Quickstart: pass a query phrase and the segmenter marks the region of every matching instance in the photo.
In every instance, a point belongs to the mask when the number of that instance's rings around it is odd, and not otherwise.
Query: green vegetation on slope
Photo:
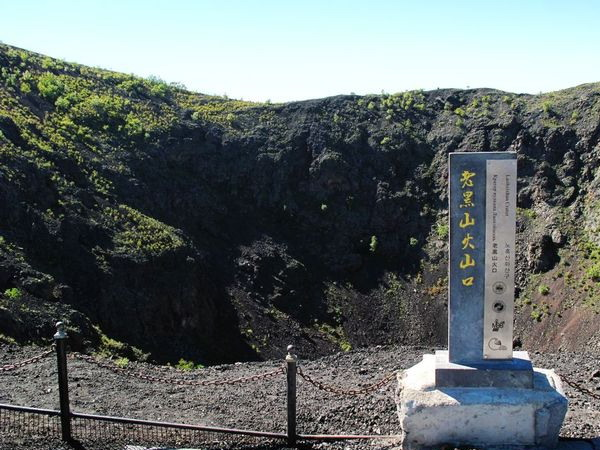
[[[600,106],[600,85],[594,84],[536,96],[511,94],[490,89],[417,91],[361,96],[345,96],[281,105],[253,103],[193,93],[176,84],[67,63],[0,44],[0,199],[4,204],[0,220],[0,333],[24,340],[36,339],[43,332],[31,324],[58,313],[55,308],[42,315],[43,304],[69,307],[60,311],[89,331],[88,341],[106,349],[121,341],[171,361],[215,362],[226,356],[232,360],[276,356],[292,336],[304,345],[307,354],[388,342],[443,344],[446,281],[446,156],[449,151],[517,151],[519,155],[520,236],[524,238],[520,285],[527,326],[559,319],[554,302],[563,289],[556,272],[568,254],[580,263],[578,270],[559,269],[585,281],[578,305],[594,306],[600,270],[595,252],[577,230],[566,230],[566,243],[554,243],[547,217],[563,214],[554,227],[567,229],[567,214],[593,216]],[[86,318],[106,332],[94,331]],[[591,234],[599,226],[588,219]],[[219,342],[228,342],[224,353]]]

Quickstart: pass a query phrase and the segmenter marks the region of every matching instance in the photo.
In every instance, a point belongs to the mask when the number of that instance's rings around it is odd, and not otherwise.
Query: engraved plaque
[[[512,345],[514,297],[514,265],[516,186],[516,154],[509,152],[463,152],[449,154],[449,222],[450,228],[448,338],[449,359],[451,363],[468,364],[512,358]]]
[[[516,159],[511,160],[488,160],[486,174],[486,218],[484,311],[483,354],[485,359],[512,359],[513,318],[514,312],[514,287],[516,212]]]

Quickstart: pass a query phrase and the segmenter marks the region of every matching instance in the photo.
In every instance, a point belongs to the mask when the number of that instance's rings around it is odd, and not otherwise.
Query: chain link
[[[298,366],[297,372],[302,378],[319,389],[330,393],[339,395],[356,396],[363,395],[374,392],[391,382],[398,375],[398,371],[389,374],[377,382],[359,389],[345,389],[329,385],[315,379],[303,372],[303,370]]]
[[[95,365],[112,371],[117,374],[146,381],[175,385],[198,386],[208,386],[231,385],[259,381],[285,373],[285,366],[272,371],[260,374],[250,376],[231,379],[213,380],[200,380],[172,379],[154,376],[132,371],[126,368],[116,366],[115,364],[99,360],[92,356],[78,353],[71,353],[69,356]]]
[[[577,383],[572,380],[568,379],[565,375],[559,374],[560,379],[563,381],[568,385],[577,391],[588,396],[593,398],[597,400],[600,400],[600,395],[593,392]]]
[[[54,345],[52,348],[39,355],[20,362],[2,366],[0,366],[0,373],[5,372],[13,371],[28,365],[36,363],[43,359],[54,352]]]

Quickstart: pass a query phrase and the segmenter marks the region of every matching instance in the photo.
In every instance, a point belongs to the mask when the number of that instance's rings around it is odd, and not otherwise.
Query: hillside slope
[[[518,220],[519,242],[517,343],[537,348],[600,348],[600,256],[599,219],[600,85],[594,84],[537,96],[511,94],[493,90],[443,90],[367,96],[344,96],[279,105],[250,103],[188,92],[180,86],[68,63],[0,44],[0,278],[0,332],[5,340],[41,340],[52,334],[52,325],[58,316],[68,321],[77,344],[140,357],[134,346],[160,360],[188,359],[210,363],[278,356],[291,341],[308,354],[323,354],[337,349],[389,343],[443,345],[446,333],[447,197],[446,164],[448,151],[517,151],[519,167]]]

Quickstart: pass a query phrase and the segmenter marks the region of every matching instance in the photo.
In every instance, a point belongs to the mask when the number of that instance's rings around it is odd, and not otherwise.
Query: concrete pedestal
[[[436,356],[424,355],[423,361],[409,369],[400,377],[396,401],[402,430],[403,450],[437,448],[445,444],[483,448],[521,449],[526,448],[552,448],[556,446],[560,429],[567,410],[567,402],[558,376],[551,370],[533,368],[533,388],[511,387],[436,387]]]
[[[514,388],[533,388],[533,366],[526,351],[513,352],[513,358],[509,360],[485,360],[475,363],[462,364],[450,362],[448,351],[435,351],[435,384],[436,388],[461,387],[491,387]]]

